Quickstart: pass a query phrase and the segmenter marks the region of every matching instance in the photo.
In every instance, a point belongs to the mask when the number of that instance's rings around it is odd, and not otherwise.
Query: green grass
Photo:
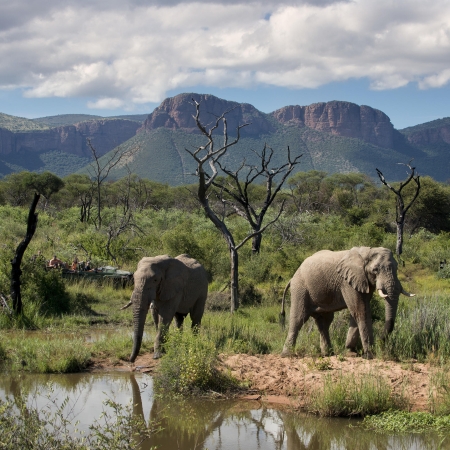
[[[2,333],[0,337],[2,342],[0,352],[0,361],[3,370],[15,372],[20,371],[36,373],[69,373],[78,372],[84,369],[88,366],[91,356],[91,352],[86,346],[83,340],[75,336],[69,338],[51,334],[44,336],[43,335],[32,337],[23,333]]]
[[[368,429],[387,432],[402,433],[421,433],[433,431],[450,433],[450,416],[437,416],[427,412],[406,412],[398,411],[386,411],[374,416],[371,415],[364,418],[363,426]]]
[[[316,388],[307,399],[306,409],[311,412],[319,415],[328,417],[347,416],[351,417],[356,416],[364,416],[372,414],[376,414],[393,409],[405,409],[407,406],[407,399],[401,396],[397,397],[392,394],[390,384],[380,376],[373,374],[366,374],[357,380],[352,374],[345,374],[341,373],[337,377],[327,373],[323,379],[323,385]]]

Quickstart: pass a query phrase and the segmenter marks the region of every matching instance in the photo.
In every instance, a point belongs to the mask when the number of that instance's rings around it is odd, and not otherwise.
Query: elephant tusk
[[[119,309],[122,310],[127,309],[128,307],[132,305],[132,301],[129,301],[129,303]]]
[[[409,297],[413,297],[417,294],[412,294],[407,292],[403,289],[402,289],[401,293],[406,296]]]
[[[381,298],[385,298],[389,296],[388,295],[383,293],[384,292],[380,289],[379,288],[378,293]]]

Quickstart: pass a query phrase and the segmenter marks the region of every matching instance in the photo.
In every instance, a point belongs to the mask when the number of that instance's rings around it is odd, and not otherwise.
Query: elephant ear
[[[181,262],[172,257],[168,262],[166,267],[158,290],[160,302],[167,302],[179,295],[183,297],[187,279],[187,267]]]
[[[369,293],[369,282],[364,271],[365,264],[364,260],[360,252],[360,248],[354,247],[346,253],[344,257],[337,263],[337,271],[356,291],[363,293]],[[365,250],[365,247],[361,248]]]

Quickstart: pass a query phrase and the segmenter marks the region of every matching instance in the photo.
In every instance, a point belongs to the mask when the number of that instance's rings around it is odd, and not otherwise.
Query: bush
[[[209,390],[222,391],[230,387],[231,379],[227,378],[218,372],[216,367],[217,361],[217,352],[214,344],[203,336],[199,335],[195,335],[191,332],[182,332],[179,330],[171,330],[167,341],[164,345],[164,349],[166,353],[163,357],[154,378],[155,388],[156,392],[160,393],[176,395],[189,395],[203,393]]]

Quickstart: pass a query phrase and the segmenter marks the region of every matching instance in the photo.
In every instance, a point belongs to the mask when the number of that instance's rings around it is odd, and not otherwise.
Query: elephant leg
[[[153,358],[155,359],[159,359],[162,355],[162,349],[161,345],[165,342],[166,336],[170,323],[170,321],[164,320],[163,317],[159,316],[157,332],[155,339],[154,346],[154,353]]]
[[[346,342],[346,349],[347,349],[353,352],[356,352],[359,336],[359,330],[356,322],[352,315],[350,317],[349,330],[348,330]]]
[[[283,357],[290,356],[295,346],[296,340],[299,332],[302,327],[306,322],[310,316],[306,311],[304,307],[295,309],[300,309],[300,311],[296,311],[297,315],[292,313],[292,308],[296,308],[292,304],[291,308],[289,330],[288,335],[285,342],[281,356]]]
[[[358,306],[355,308],[349,308],[352,315],[358,327],[364,352],[363,357],[369,359],[373,358],[372,352],[372,348],[374,340],[373,335],[373,330],[370,307],[370,296],[366,296],[363,298],[359,298],[357,302],[353,303]]]
[[[158,330],[159,318],[159,314],[157,309],[153,302],[152,302],[150,306],[151,311],[154,323],[157,330]]]
[[[191,327],[195,334],[197,332],[200,326],[204,311],[204,307],[206,299],[204,300],[199,299],[194,305],[190,312],[190,315],[192,323]]]
[[[334,312],[327,312],[325,313],[321,313],[317,315],[313,316],[315,320],[319,330],[320,336],[320,344],[322,356],[328,356],[330,353],[332,348],[331,343],[329,332],[329,328],[333,320],[334,316]]]
[[[185,314],[180,313],[176,312],[178,313],[175,313],[175,323],[178,329],[181,329],[183,325],[184,320],[186,316]]]
[[[163,350],[162,345],[165,341],[167,332],[169,328],[171,322],[175,315],[176,305],[169,305],[171,306],[163,305],[159,306],[155,305],[159,313],[158,326],[158,330],[155,338],[154,349],[154,354],[153,358],[156,359],[161,358]]]

